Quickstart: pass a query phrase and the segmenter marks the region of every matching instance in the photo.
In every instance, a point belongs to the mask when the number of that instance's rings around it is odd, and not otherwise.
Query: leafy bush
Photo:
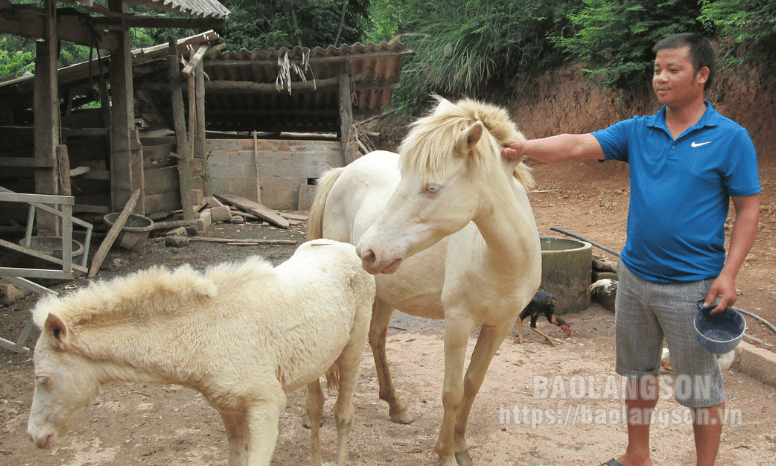
[[[4,77],[21,75],[28,71],[32,71],[34,68],[32,53],[19,51],[15,52],[9,52],[4,50],[0,50],[0,78]]]
[[[595,81],[621,89],[628,89],[639,86],[650,77],[654,56],[651,50],[655,43],[671,34],[683,32],[699,32],[708,36],[713,36],[713,28],[700,21],[701,11],[700,2],[683,0],[585,0],[585,7],[569,17],[579,32],[570,37],[554,37],[555,42],[577,59],[585,60],[590,66],[586,70]]]
[[[773,59],[776,54],[776,2],[765,0],[701,0],[703,17],[707,24],[721,28],[721,34],[727,35],[734,43],[746,45],[739,48],[733,46],[724,48],[722,55],[728,69],[734,69],[744,63],[752,61],[756,57],[765,62],[773,63]]]

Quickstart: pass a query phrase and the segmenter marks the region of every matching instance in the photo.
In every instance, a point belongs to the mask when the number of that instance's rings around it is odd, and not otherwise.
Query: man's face
[[[660,102],[670,107],[681,107],[699,98],[703,99],[704,86],[708,76],[708,68],[704,67],[696,74],[692,63],[689,57],[689,47],[686,46],[674,49],[663,49],[658,52],[654,63],[653,88]]]

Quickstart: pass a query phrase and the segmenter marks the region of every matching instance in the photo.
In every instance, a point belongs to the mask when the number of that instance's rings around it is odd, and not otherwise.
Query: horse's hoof
[[[404,424],[411,424],[414,420],[413,416],[409,413],[408,409],[390,414],[391,421],[395,423]]]
[[[473,462],[468,450],[460,453],[456,453],[455,456],[456,461],[459,466],[473,466]]]

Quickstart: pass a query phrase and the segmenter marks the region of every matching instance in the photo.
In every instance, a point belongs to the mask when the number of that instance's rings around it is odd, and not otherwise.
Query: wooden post
[[[45,0],[45,40],[36,43],[36,70],[34,80],[35,90],[33,98],[34,124],[34,156],[37,167],[35,171],[35,193],[40,194],[58,194],[58,182],[56,156],[56,147],[59,143],[59,102],[57,72],[57,47],[58,41],[57,30],[56,5],[54,0]],[[57,217],[40,211],[37,222],[39,232],[49,232],[59,236],[60,228]]]
[[[195,96],[196,100],[197,128],[196,132],[194,157],[201,158],[201,170],[203,182],[203,189],[206,197],[212,197],[212,189],[210,186],[207,165],[207,154],[205,153],[206,143],[205,103],[205,91],[204,68],[203,62],[200,61],[195,70]]]
[[[143,187],[137,185],[132,168],[138,164],[131,159],[137,154],[132,152],[132,141],[130,130],[134,128],[134,114],[132,68],[129,28],[125,27],[115,33],[118,37],[119,46],[113,53],[111,57],[110,75],[112,110],[112,132],[110,173],[111,179],[111,205],[113,211],[118,211],[123,208],[134,191]],[[119,13],[128,13],[128,6],[121,0],[109,0],[109,6],[111,11]]]
[[[177,38],[171,38],[169,42],[168,58],[169,76],[171,87],[171,98],[174,128],[176,134],[176,138],[181,199],[184,220],[190,220],[194,218],[191,194],[191,155],[189,148],[186,126],[184,101],[183,101],[177,47]]]
[[[67,145],[58,145],[56,148],[56,152],[59,183],[59,194],[68,196],[72,195],[70,177],[70,166]]]
[[[260,192],[261,184],[260,177],[261,169],[260,171],[258,152],[257,132],[253,130],[252,134],[253,140],[253,155],[254,163],[256,171],[256,195],[257,203],[261,204],[261,190]]]
[[[135,212],[141,215],[146,215],[145,204],[145,197],[146,193],[145,186],[145,179],[143,151],[139,130],[133,127],[130,131],[131,143],[131,155],[130,159],[133,184],[136,188],[135,191],[141,192],[135,208]]]
[[[350,141],[351,133],[351,128],[353,123],[351,91],[348,73],[339,74],[339,96],[341,133],[342,151],[345,166],[352,162],[355,158],[354,148]]]

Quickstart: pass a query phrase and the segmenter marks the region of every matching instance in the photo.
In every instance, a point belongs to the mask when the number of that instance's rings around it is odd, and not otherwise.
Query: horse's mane
[[[227,262],[209,267],[204,273],[195,270],[188,264],[173,270],[157,266],[106,281],[100,281],[61,297],[52,296],[41,299],[32,312],[35,324],[41,329],[49,313],[54,313],[70,326],[96,328],[110,325],[135,323],[156,318],[170,318],[191,313],[199,309],[203,304],[219,295],[260,286],[255,282],[272,274],[274,270],[272,264],[255,255],[242,262]]]
[[[478,121],[482,123],[492,137],[485,137],[474,147],[474,163],[482,162],[485,157],[501,157],[501,150],[504,145],[512,141],[525,139],[505,110],[500,107],[466,98],[453,103],[435,95],[438,103],[433,112],[415,121],[410,127],[410,131],[399,147],[403,166],[417,170],[426,178],[430,178],[443,172],[454,153],[452,149],[463,131]],[[521,162],[517,165],[513,174],[527,189],[531,189],[533,184],[530,168]]]

